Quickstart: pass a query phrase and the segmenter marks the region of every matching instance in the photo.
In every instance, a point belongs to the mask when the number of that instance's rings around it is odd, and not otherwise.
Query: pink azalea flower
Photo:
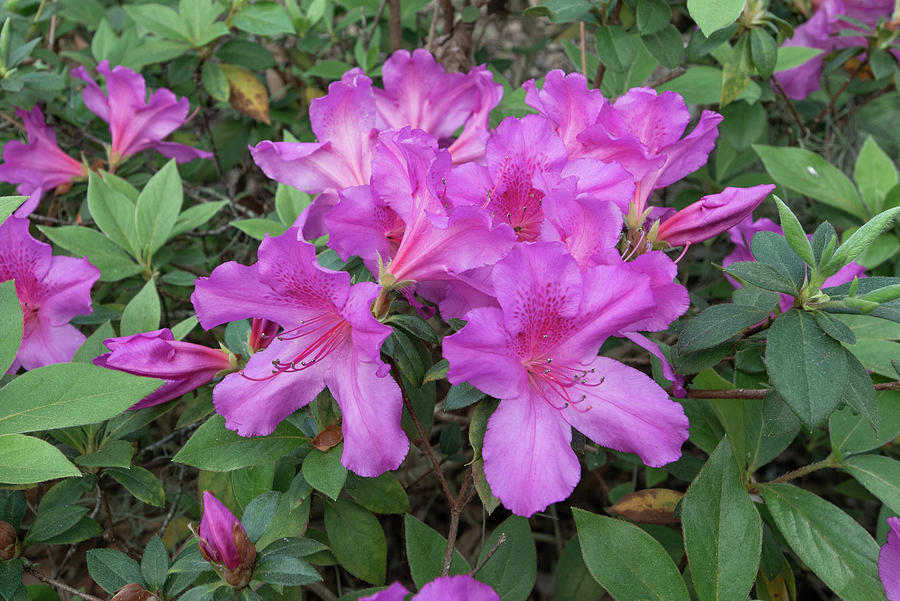
[[[858,29],[853,25],[840,19],[843,14],[863,22],[873,29],[880,18],[891,15],[895,8],[895,0],[825,0],[812,2],[816,10],[809,20],[795,28],[793,37],[786,41],[782,46],[798,46],[824,49],[825,54],[833,51],[854,46],[867,46],[866,40],[860,36],[841,36],[841,32],[846,29]],[[790,98],[801,100],[820,88],[820,81],[824,65],[824,55],[819,55],[801,65],[776,74],[776,78]]]
[[[68,322],[74,317],[92,313],[90,289],[100,276],[100,271],[84,258],[53,256],[51,246],[36,240],[29,234],[29,220],[10,216],[0,227],[0,281],[15,280],[15,287],[23,314],[24,326],[23,338],[15,359],[7,373],[14,373],[20,366],[28,370],[52,364],[70,362],[78,348],[85,342],[85,336]]]
[[[233,586],[240,587],[246,586],[249,581],[256,555],[255,547],[248,537],[241,523],[226,506],[207,490],[203,492],[203,504],[204,508],[198,535],[200,553],[209,562],[223,567],[225,580]]]
[[[231,356],[227,351],[175,340],[169,328],[155,331],[108,339],[103,342],[111,352],[99,356],[92,361],[96,365],[137,375],[165,379],[165,384],[130,408],[134,410],[165,403],[201,386],[209,381],[219,372],[233,367]]]
[[[380,347],[392,330],[372,317],[370,307],[380,291],[378,285],[365,281],[351,286],[349,273],[325,269],[317,263],[314,246],[297,240],[298,229],[294,227],[278,238],[266,238],[259,247],[259,261],[250,267],[231,262],[218,266],[208,278],[198,278],[192,300],[203,328],[250,317],[269,320],[285,328],[265,349],[255,353],[241,372],[228,375],[215,387],[213,397],[216,410],[226,418],[226,426],[244,436],[270,434],[286,416],[309,403],[327,385],[343,413],[342,433],[344,438],[343,465],[358,474],[369,478],[398,467],[408,453],[408,441],[400,426],[402,403],[401,391],[389,374],[389,367],[380,358]]]
[[[419,593],[412,596],[410,601],[499,601],[499,595],[488,585],[480,582],[468,575],[457,575],[440,577],[424,585]],[[370,596],[363,597],[358,601],[403,601],[410,592],[400,582],[395,582],[387,589]]]
[[[883,585],[888,601],[900,601],[900,518],[894,517],[888,517],[887,522],[890,527],[885,544],[880,551],[878,561],[879,576]]]
[[[729,235],[736,248],[722,261],[723,268],[735,262],[756,260],[750,249],[753,236],[758,232],[767,231],[783,235],[781,227],[770,220],[765,218],[753,221],[751,215],[729,230]],[[822,288],[838,286],[851,281],[855,278],[865,277],[865,267],[852,261],[823,282]],[[779,308],[783,312],[789,310],[793,305],[795,298],[787,294],[780,294]],[[739,282],[726,274],[728,281],[736,288],[742,287]]]
[[[501,308],[476,308],[469,312],[467,326],[444,340],[443,350],[450,364],[448,378],[452,384],[467,382],[502,401],[489,420],[483,448],[485,474],[493,492],[513,513],[528,516],[568,497],[580,479],[579,461],[570,446],[572,426],[601,445],[638,454],[647,465],[660,466],[677,459],[688,434],[688,421],[679,405],[645,374],[596,353],[607,337],[621,330],[628,331],[656,309],[648,277],[616,266],[599,265],[583,272],[561,243],[551,242],[521,244],[493,268],[493,287]]]
[[[3,164],[0,164],[0,181],[17,184],[17,193],[30,198],[14,213],[18,217],[27,217],[37,206],[44,192],[88,174],[87,167],[66,154],[58,147],[55,132],[45,124],[43,114],[36,104],[30,111],[16,109],[17,116],[23,120],[28,139],[26,144],[14,139],[7,142],[3,149]]]
[[[109,62],[105,59],[97,66],[97,71],[105,77],[107,90],[106,94],[82,66],[72,70],[72,76],[85,81],[87,85],[83,91],[84,102],[89,109],[109,124],[112,141],[108,151],[110,168],[114,168],[125,158],[151,147],[168,158],[174,158],[179,162],[185,162],[200,158],[210,159],[213,155],[206,151],[182,144],[162,140],[187,121],[189,110],[189,100],[185,98],[178,99],[172,91],[165,88],[157,89],[148,100],[144,78],[138,73],[121,65],[110,69]]]
[[[577,136],[596,121],[602,107],[607,103],[599,89],[589,89],[585,77],[579,73],[564,74],[561,70],[552,70],[546,76],[542,90],[537,88],[534,79],[522,84],[526,91],[526,103],[537,110],[542,115],[554,123],[557,132],[572,156],[584,156],[586,149]]]

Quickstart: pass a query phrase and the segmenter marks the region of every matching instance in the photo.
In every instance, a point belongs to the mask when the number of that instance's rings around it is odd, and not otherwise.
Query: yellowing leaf
[[[665,524],[679,524],[679,519],[674,516],[674,509],[685,493],[667,489],[647,489],[625,495],[619,502],[610,507],[609,511],[627,518],[632,521],[640,523]]]
[[[268,95],[264,85],[250,70],[233,64],[222,63],[219,66],[224,73],[228,81],[230,92],[228,102],[237,110],[257,120],[270,124]]]

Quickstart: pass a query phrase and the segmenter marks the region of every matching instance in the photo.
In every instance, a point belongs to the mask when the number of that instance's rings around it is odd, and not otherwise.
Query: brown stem
[[[404,404],[411,417],[419,437],[419,441],[416,441],[416,444],[422,448],[430,460],[435,473],[439,480],[444,493],[447,498],[452,504],[455,498],[451,490],[441,469],[440,464],[435,455],[429,441],[422,424],[418,417],[406,392],[404,387],[400,384],[401,392]],[[420,441],[421,445],[417,444]]]
[[[441,576],[445,576],[449,575],[456,538],[458,533],[459,519],[462,508],[457,505],[454,501],[450,508],[450,514],[451,518],[450,523]]]
[[[584,20],[579,22],[580,45],[581,72],[586,79],[588,75],[587,70],[586,45],[586,29]]]
[[[772,389],[724,389],[720,390],[714,389],[692,389],[686,391],[686,398],[711,399],[764,399]],[[893,390],[900,389],[900,381],[885,382],[873,385],[874,391]],[[671,394],[672,389],[671,387],[666,390]]]
[[[506,534],[502,532],[496,543],[482,560],[478,562],[478,563],[471,573],[470,575],[474,577],[477,573],[490,559],[496,552],[499,548],[506,540]]]
[[[453,32],[454,24],[454,8],[451,0],[439,0],[444,23],[444,34],[450,34]]]
[[[389,10],[389,15],[388,19],[389,23],[390,41],[393,52],[403,48],[401,13],[401,9],[400,0],[388,0]]]
[[[802,119],[793,102],[784,89],[776,77],[773,75],[770,79],[786,103],[799,128],[799,134],[801,138],[805,138],[808,134],[809,130],[804,124]]]
[[[387,4],[387,0],[381,0],[372,24],[371,29],[364,30],[363,45],[368,51],[369,44],[372,37],[379,24],[382,15]]]
[[[52,578],[37,571],[37,569],[28,563],[23,564],[25,570],[36,578],[49,585],[59,590],[68,592],[72,594],[80,597],[86,601],[104,601],[103,599],[78,590],[66,584]]]
[[[822,120],[827,113],[831,111],[839,96],[843,93],[853,80],[868,63],[868,54],[867,57],[858,64],[841,86],[830,98],[827,104],[817,116],[808,128],[811,130]]]

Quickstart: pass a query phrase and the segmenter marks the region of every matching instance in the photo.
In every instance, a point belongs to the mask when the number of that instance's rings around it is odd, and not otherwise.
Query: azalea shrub
[[[396,0],[192,0],[118,3],[107,0],[8,0],[0,5],[0,221],[0,600],[345,601],[714,601],[831,599],[900,600],[900,267],[899,7],[892,0],[687,0],[488,2]]]

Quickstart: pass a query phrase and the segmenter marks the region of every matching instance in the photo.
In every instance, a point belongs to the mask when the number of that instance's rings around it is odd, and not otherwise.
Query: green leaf
[[[445,399],[444,406],[444,411],[452,411],[467,407],[479,401],[487,395],[470,384],[464,382],[451,387]]]
[[[340,463],[344,444],[340,444],[324,452],[317,449],[312,449],[303,462],[302,471],[304,477],[308,484],[333,499],[337,499],[347,478],[348,470]]]
[[[699,474],[691,484],[681,503],[681,520],[684,533],[684,541],[697,594],[701,601],[746,598],[755,580],[762,545],[762,522],[742,482],[740,473],[728,442],[724,437]]]
[[[830,262],[822,268],[823,275],[832,275],[845,265],[851,262],[867,249],[881,233],[884,229],[890,225],[894,218],[900,211],[900,207],[896,207],[880,213],[863,225],[846,240],[836,251]]]
[[[165,507],[165,493],[161,483],[151,471],[139,466],[133,466],[129,469],[111,468],[105,472],[129,491],[135,498],[147,504],[159,507]]]
[[[685,73],[656,87],[659,92],[674,91],[683,96],[686,102],[692,104],[715,104],[720,102],[723,85],[723,71],[712,66],[699,65],[688,68]],[[758,84],[751,80],[736,100],[745,100],[750,103],[754,103],[760,98],[761,90]]]
[[[690,321],[680,334],[678,342],[678,353],[684,353],[691,352],[715,346],[728,340],[739,333],[743,329],[763,321],[769,317],[769,311],[749,306],[734,304],[720,304],[707,308],[696,317]]]
[[[0,391],[0,434],[18,433],[51,429],[93,423],[107,419],[123,411],[159,387],[162,382],[92,365],[70,363],[51,365],[32,370],[16,378]]]
[[[797,192],[811,197],[821,202],[845,211],[861,219],[867,219],[867,211],[851,181],[840,171],[817,154],[798,148],[783,148],[761,145],[753,145],[754,149],[763,162],[769,174],[777,183]]]
[[[366,478],[350,474],[347,487],[348,491],[355,501],[370,511],[381,514],[401,514],[409,511],[410,507],[408,496],[405,490],[393,473],[387,472],[375,478]]]
[[[639,0],[636,9],[636,18],[639,31],[645,35],[654,34],[662,30],[669,24],[672,14],[671,8],[665,0]]]
[[[165,584],[169,565],[169,557],[165,545],[159,537],[154,535],[145,548],[141,560],[140,568],[144,581],[152,592],[162,590]]]
[[[24,196],[5,196],[0,198],[0,224],[2,224],[20,205],[26,201],[28,197]]]
[[[406,514],[404,518],[405,530],[405,548],[410,567],[410,574],[416,587],[420,588],[441,575],[447,543],[446,539],[439,533],[410,514]],[[471,569],[468,563],[460,553],[454,549],[450,569],[450,575],[464,574],[469,573]]]
[[[663,547],[650,535],[636,525],[608,517],[595,515],[573,507],[573,511],[584,561],[596,581],[602,586],[618,601],[689,601],[690,597],[680,573]]]
[[[727,26],[734,22],[740,14],[744,5],[743,0],[688,0],[687,7],[691,17],[697,24],[704,35],[709,36],[714,32]]]
[[[808,491],[786,484],[767,484],[760,487],[766,505],[784,539],[801,560],[832,590],[845,601],[872,601],[885,598],[882,586],[878,577],[877,560],[879,549],[877,544],[862,526],[836,506]]]
[[[774,72],[780,72],[797,67],[822,54],[824,50],[820,48],[815,48],[799,46],[783,46],[778,48],[776,65]]]
[[[176,324],[171,328],[172,333],[175,340],[181,340],[184,338],[198,325],[199,321],[195,314]]]
[[[61,534],[73,527],[89,512],[86,507],[75,505],[59,505],[39,510],[25,538],[24,543],[29,544],[43,542]]]
[[[865,417],[876,431],[878,430],[878,412],[875,392],[871,378],[865,368],[851,352],[845,350],[848,370],[848,379],[841,400]]]
[[[94,581],[110,594],[127,584],[134,583],[143,584],[141,569],[135,561],[123,553],[112,549],[92,549],[87,552],[87,563],[88,571]]]
[[[889,190],[898,184],[898,173],[893,162],[870,134],[864,143],[857,157],[854,173],[854,179],[870,211],[876,214],[884,209],[884,201]]]
[[[302,211],[311,203],[312,197],[308,194],[288,185],[279,183],[276,190],[275,201],[276,211],[283,224],[290,226],[294,223]]]
[[[214,202],[205,203],[194,206],[187,209],[180,214],[175,224],[171,233],[171,237],[177,236],[192,230],[204,224],[212,218],[228,201],[223,200]]]
[[[833,226],[827,221],[821,224],[815,231],[810,240],[817,267],[821,265],[826,261],[829,260],[833,254],[837,240],[837,236]]]
[[[131,465],[131,461],[134,450],[130,442],[122,440],[112,440],[103,444],[100,449],[95,452],[75,457],[74,462],[81,467],[116,467],[127,468]]]
[[[445,378],[449,370],[449,362],[444,358],[442,358],[430,368],[429,368],[424,377],[423,382],[424,383],[440,380]]]
[[[848,372],[844,348],[820,328],[811,314],[793,309],[775,320],[769,330],[766,353],[766,362],[771,381],[784,400],[806,425],[814,426],[823,422],[838,405],[847,382]]]
[[[147,262],[168,239],[177,219],[183,201],[181,180],[175,162],[172,158],[163,168],[151,177],[138,196],[135,207],[135,223],[140,247]]]
[[[236,28],[249,33],[266,36],[275,36],[281,34],[291,34],[295,33],[290,17],[282,6],[274,2],[263,1],[245,5],[235,14],[232,22]]]
[[[408,333],[420,339],[435,345],[439,345],[440,341],[433,328],[423,319],[420,316],[399,314],[390,316],[386,321],[390,325],[399,327]]]
[[[267,233],[274,238],[285,233],[289,226],[269,219],[259,218],[250,218],[231,222],[231,225],[237,228],[252,238],[262,241]]]
[[[159,4],[149,3],[138,5],[125,5],[124,8],[131,19],[146,30],[168,39],[190,42],[192,37],[184,28],[184,24],[181,18],[172,8]]]
[[[161,309],[159,297],[156,289],[154,280],[149,280],[126,306],[122,315],[120,327],[121,335],[126,336],[138,333],[158,330],[161,314]]]
[[[255,543],[265,532],[268,528],[276,510],[281,496],[277,491],[268,491],[258,496],[251,500],[244,510],[240,520],[249,539]]]
[[[139,45],[126,47],[121,60],[122,64],[139,72],[144,66],[169,61],[185,54],[192,47],[188,43],[157,38],[155,39],[145,38]]]
[[[16,292],[14,279],[0,283],[0,373],[5,374],[15,359],[22,339],[23,331],[23,313]]]
[[[203,64],[201,75],[201,80],[205,89],[213,99],[223,102],[228,102],[230,92],[230,88],[227,77],[218,64],[208,61]]]
[[[385,582],[387,554],[385,534],[377,519],[373,514],[352,502],[339,500],[325,502],[324,518],[329,542],[333,553],[343,567],[351,574],[371,584],[381,585]]]
[[[498,526],[484,544],[479,555],[479,563],[483,561],[502,535],[506,534],[506,540],[487,561],[476,575],[476,579],[489,585],[496,591],[502,601],[525,601],[533,589],[537,572],[537,562],[535,546],[528,520],[522,517],[512,515]]]
[[[208,471],[231,471],[245,467],[272,462],[290,452],[308,440],[300,431],[288,422],[282,422],[271,435],[254,437],[243,437],[232,431],[225,428],[225,418],[220,415],[212,415],[194,434],[172,460]]]
[[[599,26],[595,33],[595,44],[598,56],[608,69],[621,72],[625,71],[632,63],[635,51],[631,39],[620,26]]]
[[[90,173],[87,194],[88,207],[92,217],[99,228],[108,238],[135,258],[139,260],[140,256],[135,220],[135,207],[128,197],[113,188],[95,173]]]
[[[772,76],[777,64],[778,45],[774,37],[764,27],[754,27],[751,31],[751,52],[754,64],[762,79],[767,80]]]
[[[488,399],[477,406],[471,420],[468,431],[469,440],[474,452],[472,463],[474,485],[479,496],[489,515],[500,503],[499,499],[493,496],[490,486],[487,482],[483,469],[483,459],[481,453],[488,420],[500,402],[495,399]]]
[[[726,272],[745,283],[767,290],[794,295],[798,294],[796,284],[773,267],[765,263],[756,261],[734,262],[726,268]]]
[[[798,254],[793,250],[784,237],[773,232],[763,231],[756,233],[751,242],[751,251],[757,261],[767,264],[772,267],[793,285],[793,295],[798,295],[806,280],[806,266]]]
[[[663,29],[655,33],[642,35],[641,40],[648,51],[655,58],[663,65],[669,69],[673,69],[680,65],[683,53],[683,39],[681,34],[675,26],[671,24],[666,24]]]
[[[809,266],[815,266],[816,263],[812,246],[801,224],[795,215],[777,195],[773,195],[779,211],[780,221],[784,234],[784,238],[796,254],[806,262]]]
[[[860,455],[851,457],[844,462],[843,470],[848,473],[888,507],[894,514],[900,514],[900,461],[881,455]]]
[[[254,71],[262,71],[270,67],[274,67],[276,63],[274,57],[269,51],[258,43],[247,40],[236,39],[227,41],[216,49],[215,55],[226,63],[238,64]]]
[[[554,601],[600,601],[606,591],[593,579],[582,558],[580,544],[576,535],[565,546],[557,563],[554,581]]]
[[[86,256],[91,263],[101,271],[100,281],[116,281],[143,272],[143,267],[139,265],[115,243],[111,239],[97,231],[89,228],[78,226],[63,226],[54,228],[43,226],[37,228],[43,233],[55,244],[65,249],[76,256]]]
[[[829,421],[829,435],[832,448],[845,456],[852,453],[859,453],[880,447],[894,439],[900,432],[900,391],[887,390],[876,392],[876,401],[878,412],[878,421],[879,427],[877,432],[871,427],[868,417],[855,413],[849,406],[833,413]]]
[[[258,561],[253,572],[253,578],[266,583],[287,586],[304,586],[323,580],[318,572],[308,563],[300,558],[285,554],[267,554]]]
[[[857,343],[856,337],[852,329],[847,326],[844,322],[822,311],[816,311],[812,313],[820,327],[831,337],[840,342],[852,345]]]

